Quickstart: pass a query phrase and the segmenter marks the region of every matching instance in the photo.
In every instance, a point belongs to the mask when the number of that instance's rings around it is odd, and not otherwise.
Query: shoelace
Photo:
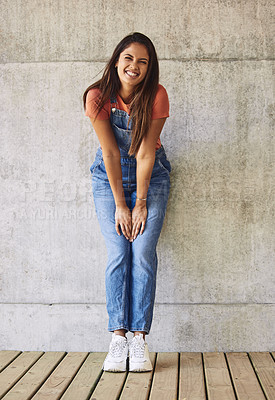
[[[145,343],[143,339],[141,338],[135,337],[132,339],[131,346],[131,352],[133,352],[134,357],[141,358],[143,358],[144,357]]]
[[[115,357],[119,357],[121,356],[124,349],[127,343],[126,341],[114,341],[116,342],[112,342],[110,348],[109,352],[111,356]]]

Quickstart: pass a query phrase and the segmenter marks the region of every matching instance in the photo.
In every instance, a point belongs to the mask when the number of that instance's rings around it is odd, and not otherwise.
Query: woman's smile
[[[129,77],[134,78],[138,77],[139,75],[139,73],[128,70],[125,71],[125,72]]]

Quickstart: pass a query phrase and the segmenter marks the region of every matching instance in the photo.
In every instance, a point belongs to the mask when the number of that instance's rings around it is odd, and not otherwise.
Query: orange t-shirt
[[[162,118],[169,117],[169,101],[167,92],[165,88],[159,83],[155,99],[153,104],[152,113],[151,119],[157,119]],[[101,90],[95,88],[89,90],[87,94],[86,101],[86,110],[85,115],[93,119],[96,117],[97,100]],[[100,120],[105,120],[110,119],[111,109],[111,103],[109,99],[104,105],[97,117]],[[117,93],[117,108],[120,110],[126,111],[129,116],[130,109],[128,105],[124,103],[121,97]],[[159,137],[156,146],[156,151],[162,145]]]

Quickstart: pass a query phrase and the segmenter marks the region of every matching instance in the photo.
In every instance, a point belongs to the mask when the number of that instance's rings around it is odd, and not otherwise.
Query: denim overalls
[[[115,229],[115,202],[105,169],[101,147],[98,148],[95,159],[90,169],[92,176],[92,189],[96,212],[102,233],[105,239],[108,255],[108,262],[105,272],[106,304],[109,317],[108,330],[112,331],[122,329],[129,331],[144,331],[148,334],[150,330],[152,321],[155,296],[157,268],[157,261],[156,247],[163,223],[169,194],[171,165],[167,159],[163,145],[157,151],[147,196],[147,218],[143,235],[139,234],[133,242],[129,242],[122,233],[118,235]],[[131,120],[127,131],[128,115],[125,111],[117,109],[117,101],[115,97],[111,99],[111,112],[110,121],[121,155],[122,181],[127,205],[131,211],[135,205],[136,197],[136,160],[134,156],[129,156],[128,152],[131,142]]]

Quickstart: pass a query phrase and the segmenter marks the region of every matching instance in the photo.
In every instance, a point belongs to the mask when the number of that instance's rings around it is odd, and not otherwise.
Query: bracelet
[[[136,197],[137,200],[142,200],[146,201],[148,199],[146,198],[140,198]]]

